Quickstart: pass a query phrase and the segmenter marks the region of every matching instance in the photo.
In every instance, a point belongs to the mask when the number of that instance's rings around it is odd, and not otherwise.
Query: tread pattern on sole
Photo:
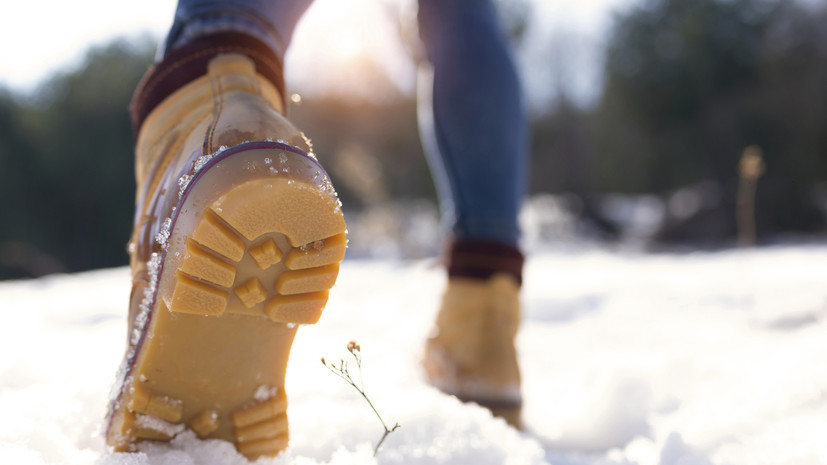
[[[284,260],[286,267],[292,270],[306,269],[339,262],[343,259],[347,245],[346,233],[341,233],[322,240],[313,242],[305,246],[296,248],[290,250]]]
[[[266,270],[271,266],[281,261],[283,254],[272,239],[268,237],[265,241],[249,250],[250,255],[252,256],[258,266],[262,270]]]
[[[217,411],[211,410],[205,410],[190,421],[189,426],[193,430],[202,438],[206,436],[217,429],[219,424]]]
[[[272,321],[281,322],[305,324],[312,324],[317,322],[320,317],[322,309],[326,304],[328,297],[328,291],[282,296],[276,296],[267,301],[265,313]]]
[[[135,436],[139,438],[153,440],[170,440],[176,435],[184,431],[185,427],[181,424],[172,423],[151,415],[136,414],[134,420]]]
[[[158,312],[163,312],[164,329],[152,336],[158,343],[142,352],[147,356],[136,364],[119,422],[120,447],[130,448],[135,439],[169,440],[188,427],[204,438],[217,437],[235,442],[238,451],[252,460],[265,455],[275,455],[288,446],[287,399],[283,387],[283,372],[264,379],[271,390],[266,400],[249,384],[262,381],[247,379],[248,372],[260,377],[263,362],[271,373],[285,368],[295,324],[316,324],[328,299],[329,289],[334,285],[347,244],[344,219],[333,198],[309,184],[272,180],[251,180],[234,187],[188,219],[188,230],[166,254],[175,257],[166,274],[170,282],[159,295]],[[225,343],[237,348],[267,351],[252,363],[235,362],[244,356],[232,355],[233,367],[245,366],[225,380],[226,369],[215,369],[210,357],[220,362]],[[201,358],[183,362],[191,351],[199,351]],[[170,346],[174,346],[177,359],[168,357]],[[192,343],[193,338],[217,343]],[[247,315],[269,320],[250,320]],[[286,341],[282,346],[272,341]]]
[[[236,411],[231,415],[237,447],[240,452],[249,458],[253,458],[263,455],[271,455],[285,448],[289,440],[288,425],[286,413],[287,404],[285,395],[282,389],[279,394],[263,401]]]
[[[235,288],[235,292],[244,305],[249,309],[262,302],[266,299],[266,291],[257,278],[251,278],[249,281]]]
[[[250,240],[222,218],[223,210],[216,201],[202,216],[186,246],[186,254],[178,271],[169,307],[174,312],[214,316],[229,312],[267,317],[277,322],[307,324],[316,323],[327,300],[327,292],[335,283],[347,243],[345,232],[294,247],[290,238],[277,231]],[[237,298],[239,305],[231,304]]]
[[[206,248],[235,262],[240,261],[244,254],[245,250],[245,246],[244,242],[235,231],[218,218],[212,211],[207,210],[192,235],[192,238]]]
[[[275,283],[275,288],[278,293],[282,295],[291,295],[308,293],[326,290],[331,288],[335,282],[339,269],[339,263],[300,270],[289,270],[282,273],[277,279]]]
[[[212,254],[206,249],[193,240],[187,241],[187,259],[182,264],[181,271],[189,275],[207,282],[224,287],[230,287],[234,283],[236,274],[235,266]]]
[[[171,309],[176,312],[209,316],[217,316],[224,312],[228,303],[229,295],[227,291],[220,288],[198,280],[183,272],[179,271],[176,277],[176,283],[170,306]]]
[[[128,405],[129,409],[133,412],[159,418],[166,421],[174,423],[180,421],[183,410],[181,401],[164,396],[150,394],[139,386],[136,386]]]

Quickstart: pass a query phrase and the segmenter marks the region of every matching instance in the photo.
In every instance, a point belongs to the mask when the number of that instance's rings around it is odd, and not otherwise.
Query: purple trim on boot
[[[480,241],[460,241],[452,245],[449,257],[448,277],[464,277],[485,280],[498,273],[504,273],[509,274],[515,278],[518,284],[522,284],[522,270],[524,262],[524,255],[515,247],[496,242]]]
[[[224,53],[238,53],[246,56],[255,62],[256,71],[272,83],[279,92],[286,107],[285,92],[282,63],[268,45],[253,36],[236,32],[222,32],[196,38],[166,55],[163,60],[150,68],[137,87],[130,106],[133,134],[136,139],[142,124],[151,111],[166,98],[185,85],[207,74],[208,64],[216,55]]]

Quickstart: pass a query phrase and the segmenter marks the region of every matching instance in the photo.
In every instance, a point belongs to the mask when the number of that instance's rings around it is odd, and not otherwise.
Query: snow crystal
[[[308,153],[312,155],[313,149],[313,145],[311,140],[304,132],[300,132],[300,134],[308,148]]]
[[[173,437],[185,430],[185,426],[182,424],[174,424],[150,415],[137,414],[135,423],[138,428],[148,429],[154,431],[164,434],[170,437]]]
[[[260,385],[255,392],[253,396],[255,400],[259,402],[263,402],[277,395],[278,391],[278,387],[270,387],[266,385]]]
[[[160,270],[161,260],[161,255],[156,252],[151,254],[150,258],[147,263],[147,268],[149,275],[153,278],[157,278],[158,274]]]
[[[170,236],[171,231],[172,219],[167,217],[162,224],[161,228],[155,237],[156,242],[164,248],[166,248],[167,243]]]
[[[222,153],[228,149],[228,146],[221,145],[215,152],[208,154],[203,155],[199,157],[194,161],[192,173],[196,174],[200,171],[214,158]]]
[[[193,166],[193,171],[196,173],[202,170],[205,165],[214,157],[211,153],[207,155],[203,155],[196,159]]]
[[[185,174],[180,177],[178,181],[179,189],[179,198],[182,197],[188,186],[193,176],[191,175]]]
[[[323,249],[325,244],[325,240],[319,240],[306,244],[302,245],[298,248],[305,253],[315,252],[319,252]]]
[[[143,329],[146,324],[151,308],[157,286],[161,264],[162,256],[156,252],[151,254],[150,258],[147,263],[147,271],[149,275],[149,283],[144,289],[144,294],[141,302],[139,305],[139,311],[135,318],[133,333],[130,342],[132,346],[137,345],[143,332]],[[130,354],[127,358],[131,359],[134,354]]]

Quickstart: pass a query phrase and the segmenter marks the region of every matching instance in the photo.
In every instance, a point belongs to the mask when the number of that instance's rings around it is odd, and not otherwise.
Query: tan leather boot
[[[423,364],[429,382],[444,392],[455,396],[463,401],[477,403],[489,409],[515,427],[521,427],[521,408],[520,375],[514,342],[519,326],[520,316],[519,285],[512,275],[504,273],[498,273],[485,280],[459,277],[450,278],[444,294],[433,332],[426,344]]]
[[[238,33],[229,33],[206,37],[173,52],[150,70],[136,93],[132,108],[137,140],[136,151],[137,205],[133,235],[129,245],[133,276],[127,352],[109,410],[106,440],[117,451],[133,450],[138,440],[166,440],[189,428],[201,437],[231,440],[245,456],[274,455],[288,445],[284,373],[297,325],[317,322],[345,252],[346,228],[339,201],[327,175],[313,155],[308,140],[283,116],[284,94],[279,61],[263,43]]]

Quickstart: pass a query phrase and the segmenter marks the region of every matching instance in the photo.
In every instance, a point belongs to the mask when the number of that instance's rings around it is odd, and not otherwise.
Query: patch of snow
[[[523,377],[525,432],[518,432],[480,407],[444,395],[425,383],[419,366],[422,344],[435,317],[445,277],[430,261],[345,260],[321,322],[298,330],[287,375],[291,444],[280,457],[259,459],[258,464],[526,464],[583,465],[626,464],[649,465],[815,465],[827,463],[827,363],[827,295],[823,282],[827,272],[827,246],[786,246],[745,251],[650,255],[589,249],[548,250],[529,255],[523,291],[523,324],[517,341]],[[167,443],[143,443],[137,453],[114,453],[106,448],[101,432],[109,387],[122,354],[131,281],[129,270],[123,268],[0,283],[3,320],[0,331],[0,463],[64,465],[160,465],[181,464],[240,465],[249,463],[228,442],[200,439],[186,430]],[[372,450],[384,430],[359,394],[324,368],[318,358],[349,358],[345,345],[352,339],[360,342],[365,389],[386,422],[403,426],[389,436],[375,459]]]
[[[259,402],[263,402],[278,394],[278,387],[273,387],[271,388],[266,385],[262,385],[258,387],[253,396],[254,399]]]
[[[136,417],[135,425],[139,428],[146,429],[158,432],[170,437],[173,437],[185,430],[185,425],[181,424],[174,424],[153,416],[138,414]]]

